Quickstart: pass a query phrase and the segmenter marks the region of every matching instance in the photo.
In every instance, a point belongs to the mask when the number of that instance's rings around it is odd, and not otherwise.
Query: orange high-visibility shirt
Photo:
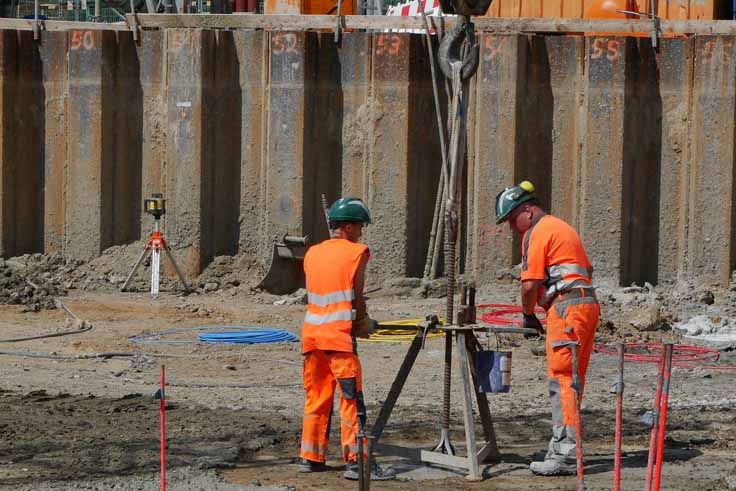
[[[540,306],[548,306],[557,294],[575,288],[592,288],[591,281],[592,268],[591,264],[578,233],[564,221],[551,215],[545,214],[535,221],[523,236],[522,247],[521,280],[542,280],[542,287],[538,296],[538,302]]]
[[[352,242],[345,239],[329,239],[319,244],[311,247],[307,252],[304,259],[304,267],[308,300],[307,309],[302,331],[302,352],[306,353],[315,349],[348,352],[354,351],[351,333],[355,314],[353,303],[356,297],[354,286],[355,278],[363,254],[369,254],[369,248],[364,244]]]

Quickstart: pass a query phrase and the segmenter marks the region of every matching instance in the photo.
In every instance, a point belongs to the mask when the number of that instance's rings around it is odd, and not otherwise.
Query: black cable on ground
[[[0,339],[0,343],[14,343],[18,342],[34,340],[57,337],[65,336],[69,335],[78,334],[90,331],[95,327],[91,324],[87,323],[83,321],[83,327],[79,329],[54,333],[40,335],[6,339]]]

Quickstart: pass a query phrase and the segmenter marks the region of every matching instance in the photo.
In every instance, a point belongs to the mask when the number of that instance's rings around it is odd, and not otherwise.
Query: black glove
[[[536,338],[540,337],[543,333],[543,327],[541,323],[538,319],[535,314],[523,314],[522,328],[529,329],[533,329],[538,332],[535,334],[529,334],[525,333],[524,337],[528,339],[532,338]]]

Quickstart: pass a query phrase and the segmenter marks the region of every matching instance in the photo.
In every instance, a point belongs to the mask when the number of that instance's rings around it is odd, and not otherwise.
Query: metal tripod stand
[[[190,292],[191,289],[174,258],[169,245],[161,232],[160,225],[160,216],[154,215],[154,221],[155,225],[154,230],[146,243],[142,252],[133,268],[122,287],[120,291],[126,291],[130,283],[149,252],[151,253],[151,288],[150,292],[153,297],[157,297],[159,293],[160,261],[161,251],[164,251],[167,256],[172,263],[180,280],[182,283],[186,292]]]

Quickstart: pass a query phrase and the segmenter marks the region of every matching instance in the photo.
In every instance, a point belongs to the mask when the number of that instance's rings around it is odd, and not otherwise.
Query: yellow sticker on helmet
[[[525,180],[520,183],[519,186],[527,192],[529,193],[533,193],[535,188],[533,184],[529,181]]]

